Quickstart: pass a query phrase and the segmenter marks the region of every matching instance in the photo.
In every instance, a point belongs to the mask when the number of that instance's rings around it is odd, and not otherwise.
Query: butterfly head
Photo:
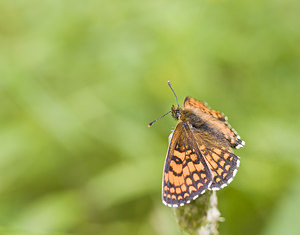
[[[171,108],[171,112],[173,117],[176,119],[180,119],[181,118],[182,110],[179,106],[177,107],[175,107],[174,104]]]

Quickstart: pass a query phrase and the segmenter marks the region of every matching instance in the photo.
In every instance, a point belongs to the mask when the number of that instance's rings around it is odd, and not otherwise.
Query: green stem
[[[218,235],[218,222],[221,221],[220,214],[217,208],[217,197],[215,191],[207,191],[197,199],[192,201],[192,202],[181,207],[175,208],[175,212],[177,217],[178,224],[181,229],[189,234],[194,235]]]

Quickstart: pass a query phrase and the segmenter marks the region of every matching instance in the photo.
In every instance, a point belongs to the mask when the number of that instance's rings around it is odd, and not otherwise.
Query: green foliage
[[[146,124],[169,110],[175,99],[167,84],[170,79],[181,103],[186,95],[205,101],[213,108],[225,113],[246,144],[244,148],[234,152],[241,157],[241,166],[234,181],[218,193],[219,209],[226,221],[219,226],[220,234],[294,234],[300,231],[297,215],[300,210],[300,160],[299,156],[300,110],[299,105],[300,91],[299,2],[294,0],[278,1],[244,0],[206,1],[76,1],[38,0],[26,1],[0,1],[0,221],[2,234],[141,234],[180,234],[173,210],[161,204],[161,176],[167,145],[167,137],[176,123],[169,117],[165,117],[149,129]]]

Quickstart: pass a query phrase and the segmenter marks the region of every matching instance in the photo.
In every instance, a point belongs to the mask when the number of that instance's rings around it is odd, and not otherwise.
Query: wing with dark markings
[[[172,136],[169,147],[165,163],[164,170],[162,190],[162,196],[164,204],[175,207],[184,205],[197,197],[202,193],[209,188],[212,182],[212,176],[208,166],[201,153],[194,137],[187,123],[185,123],[180,120],[177,125]]]

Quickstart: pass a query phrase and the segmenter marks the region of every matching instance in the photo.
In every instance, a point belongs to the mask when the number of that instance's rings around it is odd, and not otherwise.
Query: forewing
[[[164,204],[174,207],[181,206],[196,198],[211,186],[212,180],[212,176],[208,166],[205,161],[191,132],[187,124],[180,120],[175,129],[170,142],[164,168],[162,190],[162,199]]]
[[[184,108],[187,110],[191,111],[201,118],[206,122],[212,126],[217,130],[224,135],[224,137],[228,142],[232,148],[237,148],[237,149],[243,146],[244,146],[245,142],[241,140],[239,135],[237,133],[230,125],[227,121],[227,118],[221,113],[217,111],[213,110],[209,108],[203,103],[202,102],[190,97],[186,97],[184,103]]]

